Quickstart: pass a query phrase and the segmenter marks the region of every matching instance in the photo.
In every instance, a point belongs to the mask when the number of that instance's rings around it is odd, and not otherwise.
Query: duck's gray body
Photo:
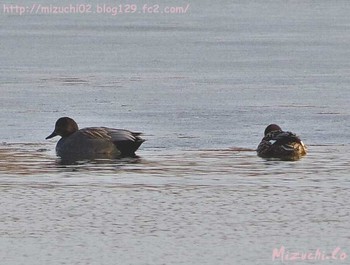
[[[109,158],[116,157],[135,156],[135,152],[145,140],[140,137],[141,133],[137,133],[126,130],[101,127],[90,127],[79,130],[74,120],[67,117],[62,117],[56,123],[55,130],[47,139],[51,138],[57,135],[63,136],[58,142],[56,146],[56,151],[57,155],[63,158],[68,157],[92,158],[99,157],[107,157]]]
[[[111,156],[134,156],[136,151],[144,140],[139,137],[140,133],[134,133],[127,130],[115,129],[103,127],[92,127],[88,128],[85,128],[78,131],[67,137],[62,137],[58,142],[56,148],[57,153],[60,157],[71,154],[101,155],[105,154]]]

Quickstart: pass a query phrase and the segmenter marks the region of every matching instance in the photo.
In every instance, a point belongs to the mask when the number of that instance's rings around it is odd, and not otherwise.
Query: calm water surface
[[[155,2],[159,5],[191,6],[187,14],[134,14],[113,16],[105,14],[25,15],[6,14],[1,9],[0,100],[0,252],[1,264],[281,264],[281,260],[272,261],[272,250],[284,246],[290,252],[315,252],[318,248],[327,256],[337,247],[350,256],[349,174],[350,118],[349,102],[350,36],[350,7],[347,1],[216,1],[178,1]],[[147,140],[138,151],[139,158],[116,160],[99,160],[64,166],[56,156],[54,150],[57,139],[43,140],[52,132],[56,119],[61,116],[72,116],[81,127],[104,126],[142,131]],[[309,148],[309,155],[297,162],[266,161],[257,157],[254,150],[261,139],[266,125],[273,122],[300,135]],[[345,264],[350,261],[348,256],[345,260],[289,261],[290,264]],[[39,2],[18,0],[18,5],[53,4],[45,0]],[[57,5],[65,5],[75,1],[58,1]],[[140,9],[144,2],[134,1]]]

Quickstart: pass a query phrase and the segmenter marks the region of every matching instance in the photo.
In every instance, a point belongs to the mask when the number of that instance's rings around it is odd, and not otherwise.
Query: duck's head
[[[78,131],[78,126],[76,122],[72,119],[68,117],[60,117],[56,122],[54,131],[47,137],[45,138],[48,139],[52,138],[58,135],[62,137],[66,137]]]
[[[273,131],[282,131],[282,129],[276,124],[271,124],[267,126],[264,132],[265,137],[268,133],[269,133]]]

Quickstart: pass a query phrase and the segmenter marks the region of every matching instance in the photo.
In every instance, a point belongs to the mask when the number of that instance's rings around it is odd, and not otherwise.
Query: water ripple
[[[62,165],[48,145],[22,143],[18,144],[0,144],[0,169],[2,184],[9,183],[45,183],[56,182],[69,185],[116,185],[120,184],[135,185],[143,184],[152,186],[167,185],[178,185],[182,186],[201,185],[215,186],[220,185],[254,185],[258,183],[262,185],[284,186],[286,182],[293,186],[299,185],[313,186],[339,184],[345,182],[349,184],[347,177],[350,161],[345,155],[348,146],[310,146],[310,153],[304,158],[295,162],[265,160],[257,157],[255,151],[250,149],[239,148],[200,150],[172,151],[168,153],[151,150],[142,150],[139,158],[111,159],[101,159],[90,161],[83,161],[70,165]]]

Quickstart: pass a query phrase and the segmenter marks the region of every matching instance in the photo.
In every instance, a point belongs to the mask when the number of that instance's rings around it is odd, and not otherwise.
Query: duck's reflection
[[[133,163],[140,163],[142,158],[138,156],[126,157],[115,156],[111,154],[97,154],[93,155],[75,154],[70,154],[57,158],[56,163],[61,166],[78,165],[90,164],[109,165],[114,164],[114,165],[118,164]]]
[[[75,154],[54,159],[52,150],[48,148],[43,148],[42,144],[16,143],[0,143],[0,173],[11,175],[32,175],[52,173],[56,173],[60,171],[60,169],[73,171],[86,170],[91,171],[95,170],[99,171],[104,170],[110,170],[114,171],[119,170],[127,165],[141,163],[141,158],[137,156],[129,157],[117,157],[110,154],[88,155],[77,155]]]

